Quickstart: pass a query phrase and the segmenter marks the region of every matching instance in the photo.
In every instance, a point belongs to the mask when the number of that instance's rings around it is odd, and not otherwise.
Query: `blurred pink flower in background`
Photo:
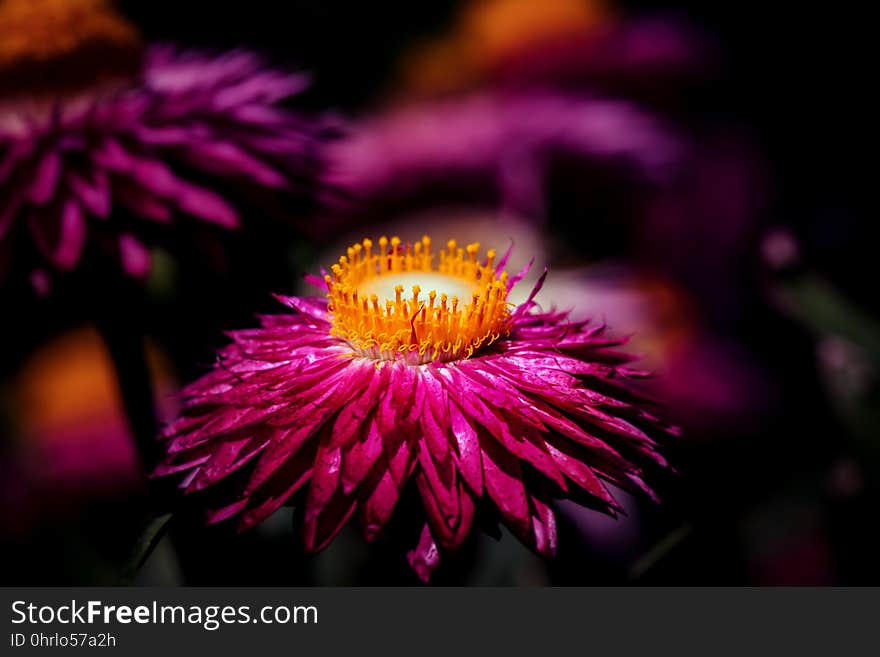
[[[308,198],[317,165],[318,123],[280,104],[303,90],[308,82],[304,75],[270,69],[258,56],[241,50],[219,55],[179,51],[167,46],[153,46],[143,51],[137,32],[102,1],[74,0],[67,4],[44,0],[32,6],[17,0],[0,5],[0,25],[7,23],[17,31],[0,30],[0,50],[15,54],[0,60],[0,81],[11,76],[11,90],[0,102],[0,259],[22,259],[27,268],[65,273],[78,267],[89,248],[115,261],[124,273],[141,279],[150,271],[150,245],[167,240],[190,218],[227,230],[242,224],[236,201],[273,192]],[[94,66],[92,49],[105,46],[104,57],[126,63],[107,73]],[[31,37],[51,38],[60,30],[71,47],[43,54],[43,43]],[[37,274],[34,282],[38,290],[46,288],[46,274]],[[115,37],[114,48],[105,47],[109,35]],[[21,69],[37,73],[22,80]],[[82,50],[92,55],[83,62]]]
[[[328,147],[326,181],[337,190],[336,222],[388,220],[389,214],[470,205],[546,225],[559,236],[565,258],[565,240],[587,244],[591,258],[626,257],[685,282],[705,301],[736,297],[742,258],[756,240],[766,211],[769,180],[759,148],[747,129],[722,112],[701,106],[710,87],[725,76],[722,59],[698,29],[684,21],[666,17],[641,18],[618,15],[602,3],[569,0],[531,5],[515,0],[479,0],[465,4],[451,31],[404,57],[401,77],[384,106],[352,122],[348,136]],[[444,62],[451,67],[449,73],[433,78]]]
[[[479,93],[467,97],[406,107],[353,125],[350,136],[328,146],[327,183],[342,192],[342,212],[424,203],[426,198],[452,204],[468,201],[493,203],[520,215],[542,218],[547,170],[555,159],[574,160],[576,166],[601,165],[637,181],[650,182],[667,179],[680,154],[680,144],[673,132],[654,118],[626,102],[599,98],[585,98],[545,92],[533,94]]]
[[[694,430],[691,436],[710,435],[720,426],[742,430],[752,428],[757,418],[770,402],[772,390],[768,375],[739,343],[732,339],[719,336],[704,325],[699,308],[685,288],[668,278],[620,265],[608,265],[556,271],[556,277],[545,286],[544,302],[571,309],[573,318],[607,321],[617,334],[633,336],[629,346],[644,357],[646,364],[657,373],[655,384],[662,392],[664,400],[683,424]]]

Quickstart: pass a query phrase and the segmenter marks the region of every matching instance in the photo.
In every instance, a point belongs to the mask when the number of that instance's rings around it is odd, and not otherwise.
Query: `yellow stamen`
[[[374,252],[374,243],[368,239],[349,248],[325,279],[329,288],[329,308],[332,315],[331,334],[348,341],[359,355],[384,360],[403,358],[414,364],[423,364],[435,360],[450,361],[469,357],[479,348],[490,344],[506,332],[509,316],[505,271],[496,276],[494,265],[495,251],[490,249],[483,263],[478,259],[479,244],[475,243],[459,249],[455,240],[450,240],[439,254],[439,262],[435,264],[429,237],[425,236],[419,243],[403,245],[398,237],[378,239],[378,250]],[[426,301],[422,289],[429,289]]]

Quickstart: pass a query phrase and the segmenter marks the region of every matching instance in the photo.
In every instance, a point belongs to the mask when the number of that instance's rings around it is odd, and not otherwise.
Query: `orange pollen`
[[[492,343],[507,332],[509,317],[507,298],[507,272],[495,275],[495,250],[489,250],[482,261],[478,258],[479,244],[475,243],[460,249],[453,239],[437,255],[431,251],[431,239],[426,236],[414,244],[402,244],[399,238],[380,238],[376,246],[369,238],[349,248],[325,279],[328,285],[329,310],[332,316],[331,334],[348,342],[359,356],[382,360],[405,359],[410,365],[469,358],[476,350]]]

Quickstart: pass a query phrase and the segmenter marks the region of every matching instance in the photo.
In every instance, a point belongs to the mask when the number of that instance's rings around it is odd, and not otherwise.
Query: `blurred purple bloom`
[[[623,335],[632,335],[631,347],[637,352],[644,354],[646,366],[658,374],[656,382],[666,404],[690,435],[710,435],[717,438],[734,430],[749,431],[774,403],[773,375],[760,365],[753,352],[735,338],[723,336],[705,326],[698,308],[684,288],[665,277],[640,274],[625,266],[596,266],[555,271],[555,276],[543,289],[546,302],[570,307],[573,320],[599,316]]]
[[[279,104],[307,87],[306,76],[268,69],[258,57],[242,50],[214,57],[158,45],[148,50],[138,79],[119,89],[85,91],[76,96],[63,96],[43,105],[25,98],[14,99],[0,106],[0,249],[11,253],[14,238],[28,236],[38,251],[36,268],[44,262],[59,272],[76,269],[87,246],[93,245],[120,262],[127,275],[145,277],[150,268],[149,243],[183,215],[229,230],[240,226],[240,215],[226,190],[254,195],[266,189],[306,195],[316,167],[317,124]]]
[[[330,186],[341,190],[348,203],[344,210],[359,210],[372,204],[393,205],[444,193],[446,201],[493,200],[514,211],[532,215],[542,207],[546,170],[558,159],[574,160],[582,165],[600,163],[638,180],[658,182],[666,178],[680,155],[680,144],[672,129],[628,102],[547,92],[523,94],[485,92],[453,100],[411,106],[355,124],[349,137],[328,146],[327,178]]]
[[[483,80],[483,89],[438,100],[424,100],[356,121],[349,136],[328,148],[327,180],[338,189],[343,200],[336,209],[341,217],[387,218],[389,212],[479,203],[535,221],[551,220],[572,241],[590,240],[593,257],[628,255],[694,286],[711,303],[736,295],[725,291],[738,286],[740,260],[757,234],[767,198],[767,171],[748,131],[701,109],[713,102],[703,92],[722,75],[717,51],[698,29],[680,21],[654,18],[625,21],[526,46],[498,62]]]

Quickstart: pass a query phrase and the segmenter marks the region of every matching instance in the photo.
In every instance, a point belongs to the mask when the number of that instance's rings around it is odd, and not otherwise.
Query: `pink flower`
[[[186,493],[208,489],[222,480],[240,478],[241,486],[208,514],[212,523],[233,518],[241,530],[258,524],[291,498],[303,507],[302,536],[308,552],[322,550],[356,512],[367,540],[373,540],[388,522],[401,495],[418,494],[424,514],[421,533],[407,558],[418,575],[426,581],[444,553],[458,548],[469,534],[478,514],[490,513],[539,554],[550,557],[556,549],[556,526],[552,500],[564,496],[614,516],[620,508],[604,484],[654,495],[642,479],[648,469],[667,465],[657,446],[677,431],[656,418],[633,384],[647,373],[628,367],[632,357],[619,350],[624,340],[607,336],[604,326],[568,320],[566,312],[540,310],[534,299],[543,282],[543,275],[524,303],[513,307],[506,295],[525,272],[509,278],[504,269],[509,252],[497,262],[494,250],[479,258],[477,243],[460,249],[454,240],[435,253],[428,238],[406,246],[396,238],[355,244],[324,279],[328,298],[278,297],[293,313],[261,317],[261,327],[233,332],[212,371],[185,389],[183,415],[164,430],[168,456],[155,474],[186,473],[181,486]]]
[[[436,200],[442,204],[489,201],[520,215],[536,218],[542,214],[548,172],[554,163],[587,168],[600,165],[630,181],[654,186],[672,177],[684,150],[676,132],[654,116],[626,101],[539,90],[526,93],[506,91],[477,92],[461,98],[407,106],[354,124],[348,136],[327,147],[326,185],[339,191],[338,209],[343,215],[374,214],[386,215],[389,209],[425,206]]]
[[[161,46],[148,49],[139,70],[130,79],[106,81],[79,89],[23,93],[0,102],[0,251],[22,258],[32,268],[67,272],[80,266],[89,248],[118,262],[126,275],[144,277],[150,269],[149,245],[174,235],[189,220],[205,222],[225,230],[238,228],[242,220],[235,201],[275,191],[307,197],[316,164],[317,125],[279,104],[308,86],[306,76],[268,69],[257,56],[240,50],[215,57]]]

